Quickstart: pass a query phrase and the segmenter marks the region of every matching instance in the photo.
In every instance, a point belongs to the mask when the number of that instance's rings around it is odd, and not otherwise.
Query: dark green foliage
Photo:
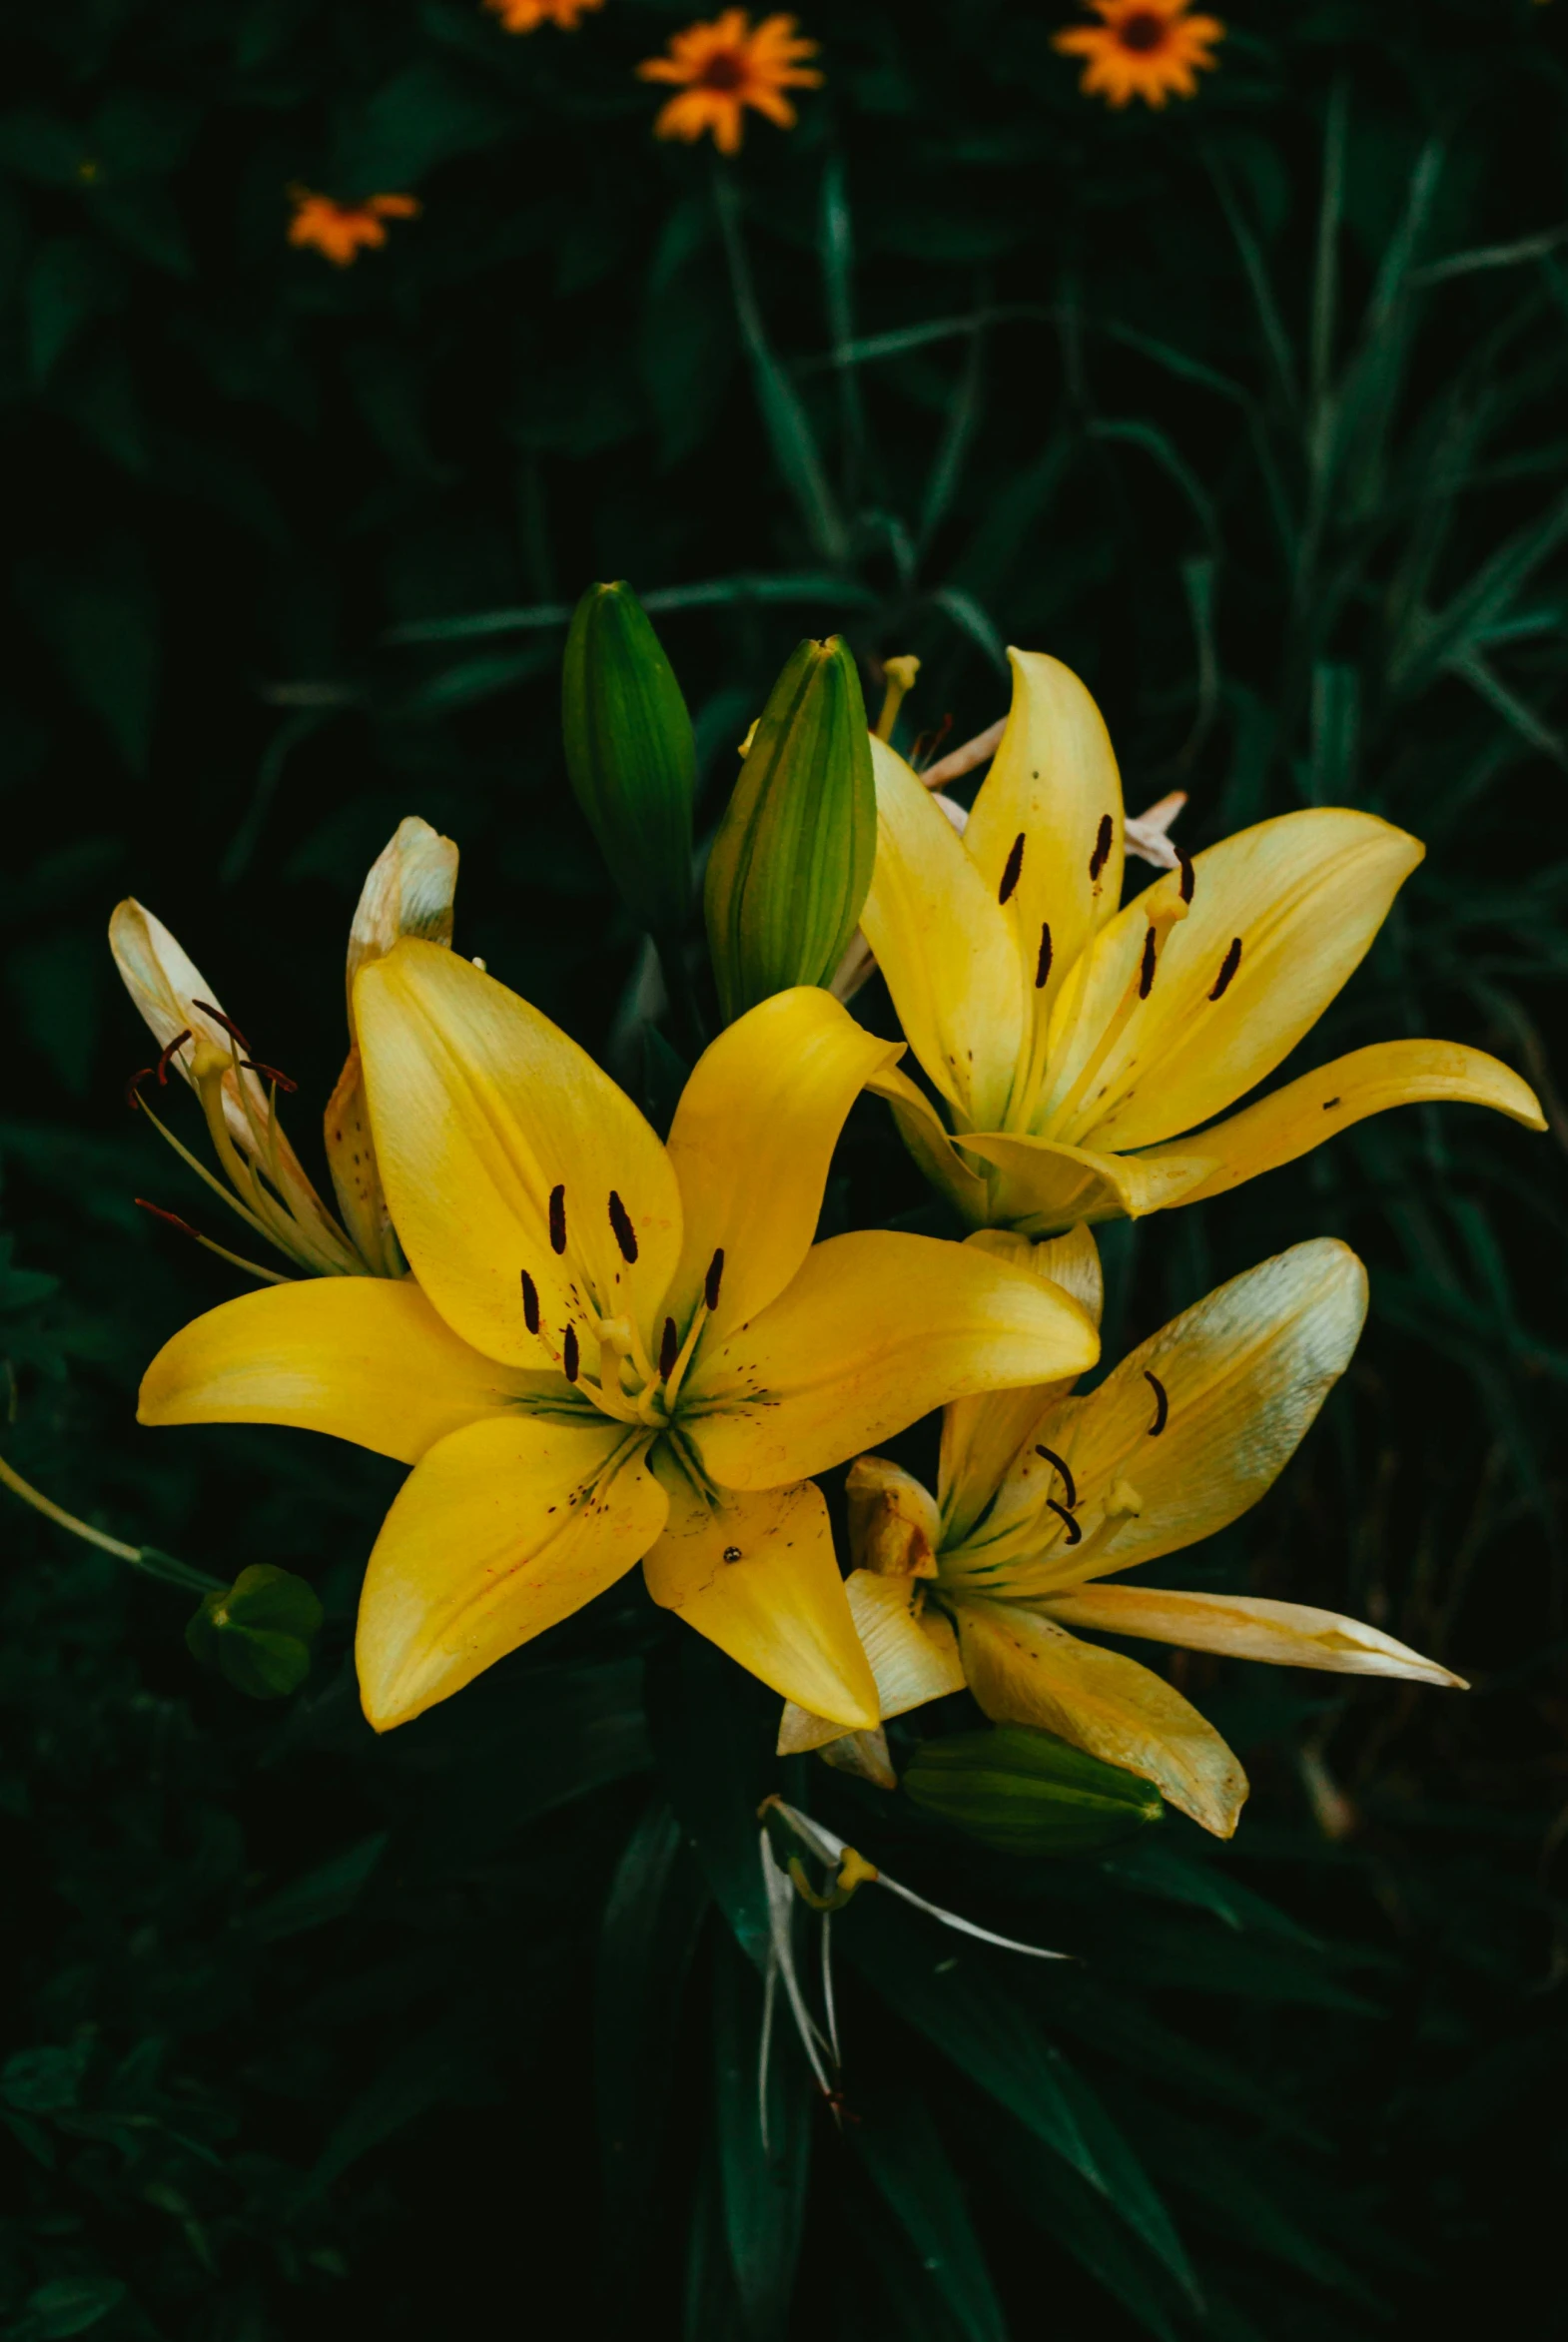
[[[281,1698],[299,1689],[310,1673],[311,1647],[323,1621],[322,1605],[313,1588],[300,1577],[263,1563],[244,1568],[231,1588],[207,1594],[186,1629],[187,1645],[198,1662],[220,1672],[236,1689],[254,1698]]]
[[[1001,1852],[1025,1855],[1094,1853],[1164,1817],[1164,1802],[1150,1784],[1095,1759],[1044,1732],[1021,1726],[1004,1726],[981,1732],[952,1734],[920,1744],[903,1775],[902,1787],[917,1804]]]
[[[0,2312],[7,2336],[260,2342],[537,2324],[564,2272],[572,2326],[672,2336],[1315,2342],[1497,2324],[1500,2300],[1560,2325],[1562,1821],[1568,1608],[1561,1526],[1565,1240],[1556,1027],[1568,885],[1559,818],[1568,726],[1568,6],[1509,0],[1250,0],[1195,103],[1111,115],[1049,44],[1071,0],[848,0],[805,19],[828,77],[788,136],[757,120],[738,166],[653,143],[635,64],[688,19],[680,0],[610,0],[576,32],[511,37],[472,0],[63,0],[10,12],[0,43],[0,383],[10,620],[0,644],[0,974],[11,1038],[0,1124],[0,1441],[15,1470],[145,1563],[80,1545],[0,1491],[7,1969]],[[924,661],[898,735],[971,736],[1003,710],[1007,640],[1065,656],[1105,705],[1133,807],[1180,786],[1187,846],[1303,803],[1350,801],[1414,829],[1430,849],[1375,951],[1300,1057],[1423,1032],[1494,1048],[1547,1098],[1558,1134],[1539,1141],[1468,1109],[1391,1115],[1222,1201],[1105,1232],[1110,1356],[1224,1276],[1309,1233],[1341,1233],[1370,1264],[1373,1311],[1357,1363],[1278,1491],[1231,1533],[1158,1571],[1356,1611],[1468,1675],[1468,1696],[1175,1659],[1170,1672],[1245,1757],[1254,1795],[1229,1848],[1173,1819],[1099,1855],[1003,1856],[919,1809],[772,1750],[777,1703],[646,1602],[635,1578],[417,1724],[378,1742],[360,1716],[349,1658],[360,1573],[397,1470],[297,1433],[135,1428],[136,1379],[160,1339],[241,1280],[133,1207],[144,1192],[223,1237],[215,1202],[119,1103],[149,1049],[102,944],[111,903],[130,891],[167,919],[265,1059],[300,1081],[289,1127],[305,1158],[345,1050],[341,953],[366,867],[412,811],[461,842],[458,942],[599,1053],[665,1123],[708,1002],[661,1030],[663,991],[569,789],[558,724],[561,657],[578,594],[632,576],[690,702],[700,832],[723,814],[745,732],[800,634],[845,636],[874,707],[885,657]],[[777,2016],[766,2155],[754,2123],[766,1925],[756,1807],[780,1789],[921,1895],[1073,1960],[1039,1963],[969,1943],[870,1887],[832,1921],[846,2099],[822,2107]],[[251,1702],[184,1648],[193,1572],[142,1541],[196,1556],[227,1585],[280,1569],[321,1598],[317,1663],[290,1701]],[[877,1105],[854,1116],[829,1199],[835,1228],[936,1212]],[[291,184],[421,201],[349,271],[286,244]],[[963,1701],[894,1733],[902,1766],[978,1727]]]

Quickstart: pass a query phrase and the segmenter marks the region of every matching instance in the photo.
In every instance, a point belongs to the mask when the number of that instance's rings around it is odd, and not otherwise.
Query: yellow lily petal
[[[569,1389],[558,1376],[522,1373],[485,1357],[452,1332],[412,1280],[326,1277],[300,1280],[247,1293],[193,1320],[162,1347],[145,1374],[140,1395],[138,1421],[158,1425],[209,1422],[268,1422],[324,1432],[411,1464],[447,1434],[483,1416],[515,1414],[520,1399],[570,1401]]]
[[[725,1495],[713,1510],[684,1482],[666,1474],[670,1503],[668,1526],[644,1559],[648,1592],[774,1690],[829,1719],[828,1738],[845,1728],[872,1729],[879,1723],[875,1682],[860,1642],[836,1560],[825,1500],[812,1481],[753,1494]]]
[[[1173,1149],[1171,1153],[1200,1152],[1210,1165],[1201,1180],[1180,1198],[1194,1202],[1225,1191],[1262,1172],[1295,1160],[1344,1129],[1373,1114],[1414,1102],[1459,1102],[1487,1106],[1534,1131],[1548,1128],[1534,1093],[1514,1072],[1484,1053],[1456,1044],[1418,1040],[1406,1040],[1370,1045],[1292,1082],[1249,1108]],[[1158,1167],[1167,1151],[1158,1149],[1138,1161]]]
[[[697,1414],[683,1419],[710,1477],[725,1488],[766,1488],[810,1476],[879,1441],[955,1396],[1082,1372],[1098,1354],[1098,1337],[1084,1312],[1066,1294],[970,1247],[893,1231],[864,1231],[816,1245],[794,1281],[771,1307],[715,1348],[700,1352],[689,1388]]]
[[[1041,1612],[1067,1626],[1152,1640],[1268,1663],[1352,1674],[1394,1677],[1454,1688],[1468,1688],[1462,1679],[1369,1625],[1318,1608],[1263,1598],[1166,1591],[1145,1586],[1093,1585],[1041,1602]]]
[[[1079,1641],[1059,1626],[1019,1604],[965,1599],[954,1606],[967,1680],[979,1703],[994,1721],[1023,1723],[1049,1730],[1098,1757],[1154,1782],[1165,1798],[1215,1836],[1232,1836],[1248,1789],[1240,1764],[1214,1729],[1164,1679],[1122,1655]]]
[[[347,964],[351,1049],[323,1121],[326,1150],[340,1211],[360,1253],[383,1274],[396,1275],[402,1265],[377,1162],[355,1025],[354,984],[360,968],[387,953],[405,934],[450,947],[459,849],[421,820],[412,816],[403,821],[369,873],[351,927]]]
[[[1037,1013],[1046,1013],[1070,968],[1120,906],[1124,871],[1123,792],[1115,755],[1101,712],[1086,687],[1068,667],[1045,654],[1009,649],[1015,689],[1008,725],[990,772],[976,797],[964,841],[994,903],[1007,883],[1007,911],[1018,939],[1021,962],[1033,976],[1040,966],[1043,931],[1050,929],[1049,976],[1037,999]]]
[[[666,1512],[665,1492],[645,1467],[640,1443],[605,1421],[570,1423],[515,1416],[468,1425],[437,1443],[414,1469],[392,1507],[370,1559],[360,1606],[356,1653],[364,1713],[379,1732],[406,1722],[458,1690],[499,1659],[583,1606],[629,1570],[659,1535]]]
[[[1270,1073],[1320,1017],[1369,950],[1400,886],[1423,857],[1420,842],[1370,814],[1345,809],[1306,809],[1261,823],[1199,854],[1192,863],[1193,895],[1187,914],[1166,930],[1146,998],[1136,1000],[1121,1032],[1070,1118],[1052,1134],[1093,1148],[1134,1149],[1157,1143],[1208,1121]],[[1119,965],[1142,951],[1151,915],[1178,900],[1180,875],[1173,872],[1127,908],[1096,946],[1096,959]]]
[[[221,1082],[225,1126],[236,1148],[264,1173],[320,1249],[320,1264],[340,1273],[361,1267],[271,1111],[267,1085],[254,1072],[235,1070],[232,1035],[198,1001],[221,1010],[218,995],[164,924],[132,898],[119,903],[110,919],[109,941],[120,976],[162,1051],[185,1031],[226,1063]],[[170,1061],[193,1089],[195,1049],[186,1046]]]
[[[597,1364],[594,1318],[628,1316],[656,1353],[653,1319],[679,1256],[683,1220],[675,1175],[657,1136],[627,1098],[574,1043],[531,1006],[451,952],[425,941],[404,940],[358,975],[356,1001],[378,1158],[398,1236],[424,1288],[449,1323],[486,1354],[529,1367],[559,1357],[564,1326],[576,1329],[584,1374]],[[528,1327],[525,1271],[537,1297],[541,1334]]]
[[[939,1489],[946,1543],[955,1544],[965,1538],[995,1494],[1047,1406],[1069,1386],[1061,1381],[957,1400],[944,1409]],[[1057,1238],[1038,1243],[1002,1230],[980,1230],[966,1241],[1068,1291],[1098,1327],[1102,1315],[1104,1286],[1098,1248],[1088,1228],[1080,1226]]]
[[[866,1087],[889,1102],[901,1137],[925,1176],[947,1197],[961,1217],[972,1225],[984,1225],[989,1211],[987,1180],[964,1161],[945,1125],[924,1093],[898,1068],[890,1067],[872,1077]]]
[[[944,815],[907,765],[885,744],[872,740],[878,807],[878,845],[872,885],[862,916],[862,929],[882,969],[909,1043],[933,1083],[970,1126],[999,1126],[1006,1111],[1025,1017],[1023,970],[1009,917]]]
[[[667,1146],[681,1191],[686,1236],[680,1266],[665,1305],[683,1330],[717,1252],[724,1254],[718,1301],[706,1338],[711,1339],[760,1311],[784,1289],[801,1265],[815,1235],[832,1155],[851,1106],[872,1075],[894,1065],[903,1047],[871,1036],[825,990],[800,986],[764,1001],[729,1027],[699,1060],[680,1100]]]
[[[965,1675],[953,1626],[945,1615],[928,1604],[916,1613],[917,1581],[889,1577],[870,1570],[855,1570],[844,1585],[858,1635],[874,1676],[881,1717],[885,1720],[965,1688]],[[823,1747],[840,1737],[840,1726],[795,1702],[785,1708],[778,1741],[778,1754],[801,1753]]]
[[[1304,1241],[1218,1287],[1132,1352],[1087,1397],[1066,1399],[1038,1427],[1038,1436],[1067,1461],[1076,1481],[1085,1528],[1122,1482],[1136,1491],[1142,1507],[1123,1518],[1112,1541],[1086,1562],[1061,1538],[1038,1563],[1021,1563],[1008,1571],[1008,1591],[1035,1596],[1182,1548],[1218,1531],[1259,1500],[1293,1453],[1352,1354],[1366,1313],[1365,1269],[1346,1245],[1327,1238]]]
[[[941,1539],[941,1520],[935,1501],[919,1481],[888,1459],[869,1454],[855,1459],[846,1480],[850,1550],[859,1571],[903,1577],[934,1577],[937,1573],[937,1552]]]
[[[1210,1170],[1201,1139],[1151,1156],[1127,1157],[1068,1146],[1032,1137],[989,1133],[964,1136],[964,1150],[995,1166],[1003,1175],[992,1193],[991,1210],[995,1219],[1025,1233],[1047,1233],[1072,1224],[1123,1216],[1136,1218],[1186,1199]]]

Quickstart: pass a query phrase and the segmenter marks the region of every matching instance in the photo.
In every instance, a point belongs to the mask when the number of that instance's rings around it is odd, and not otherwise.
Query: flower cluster
[[[802,35],[795,15],[773,12],[754,24],[747,9],[727,8],[717,18],[693,23],[670,38],[665,53],[636,66],[639,79],[674,89],[653,122],[656,137],[692,144],[709,135],[720,153],[731,158],[742,150],[748,112],[755,112],[782,129],[793,128],[798,118],[787,91],[822,87],[824,73],[805,61],[818,55],[819,43]],[[1171,96],[1194,97],[1197,71],[1215,66],[1213,50],[1226,28],[1212,16],[1190,13],[1190,0],[1088,0],[1100,22],[1061,29],[1053,38],[1058,51],[1085,59],[1081,89],[1123,110],[1135,97],[1163,109]],[[386,243],[386,220],[415,216],[420,206],[407,195],[377,195],[346,202],[297,188],[289,241],[343,267]],[[568,33],[604,6],[604,0],[482,0],[506,33],[527,35],[549,26]]]
[[[781,1696],[780,1746],[893,1781],[886,1721],[966,1689],[995,1723],[1046,1733],[1142,1779],[1216,1835],[1233,1831],[1247,1785],[1224,1741],[1171,1682],[1093,1637],[1140,1638],[1263,1661],[1453,1685],[1458,1679],[1370,1625],[1278,1600],[1155,1588],[1133,1572],[1233,1522],[1280,1473],[1353,1353],[1367,1304],[1365,1271],[1342,1242],[1309,1238],[1233,1279],[1148,1340],[1083,1396],[1073,1386],[1100,1358],[1101,1267],[1090,1223],[1199,1204],[1401,1102],[1464,1100],[1544,1128],[1524,1082],[1478,1051],[1419,1039],[1373,1044],[1228,1112],[1276,1070],[1355,972],[1422,849],[1370,814],[1316,807],[1263,823],[1189,859],[1166,838],[1172,807],[1130,823],[1106,726],[1082,682],[1045,653],[1015,652],[1013,709],[967,816],[870,730],[846,646],[802,645],[761,713],[711,855],[705,903],[712,983],[689,945],[690,718],[655,635],[623,586],[585,595],[566,654],[566,742],[571,779],[620,885],[715,1032],[694,1060],[665,1140],[584,1050],[452,944],[456,847],[409,819],[372,869],[350,931],[348,1057],[325,1120],[336,1211],[312,1183],[280,1127],[281,1088],[164,926],[134,901],[114,913],[112,948],[160,1051],[131,1095],[292,1275],[214,1246],[260,1283],[176,1333],[146,1371],[141,1421],[293,1424],[354,1442],[411,1467],[369,1557],[357,1654],[364,1710],[379,1731],[404,1724],[641,1567],[647,1594]],[[873,1227],[816,1240],[839,1133],[864,1094],[881,1099],[951,1214],[949,1236]],[[190,1156],[152,1103],[176,1072],[197,1092],[221,1178]],[[945,1410],[935,1491],[874,1451],[934,1410]],[[875,957],[905,1040],[875,1038],[844,1003]],[[819,1476],[849,1463],[849,1575],[842,1573]],[[1123,906],[1126,853],[1170,866]]]

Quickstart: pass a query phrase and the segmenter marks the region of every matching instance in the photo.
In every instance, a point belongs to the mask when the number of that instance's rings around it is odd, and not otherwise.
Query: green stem
[[[153,1548],[134,1546],[89,1525],[37,1491],[0,1455],[0,1482],[35,1510],[64,1530],[158,1579],[198,1593],[224,1590],[224,1581]]]

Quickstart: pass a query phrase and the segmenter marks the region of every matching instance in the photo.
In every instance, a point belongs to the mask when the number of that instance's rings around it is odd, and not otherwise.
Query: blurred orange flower
[[[1211,45],[1224,37],[1224,25],[1211,16],[1187,14],[1188,0],[1089,0],[1102,20],[1101,24],[1068,28],[1054,35],[1054,46],[1063,53],[1082,55],[1088,61],[1080,86],[1086,94],[1103,94],[1114,108],[1124,108],[1137,96],[1154,108],[1163,108],[1172,93],[1187,99],[1196,94],[1195,70],[1214,67]]]
[[[642,79],[676,85],[680,93],[663,106],[653,126],[658,137],[694,142],[710,130],[721,153],[734,156],[743,144],[745,107],[753,108],[784,129],[794,126],[795,108],[782,93],[788,87],[820,87],[824,76],[798,61],[817,53],[818,43],[797,37],[798,19],[788,14],[772,14],[752,29],[747,11],[727,8],[716,20],[693,24],[670,39],[668,55],[643,62],[636,70]]]
[[[338,268],[352,265],[361,250],[379,248],[387,242],[386,220],[416,217],[421,207],[412,196],[393,194],[375,195],[355,204],[345,204],[298,186],[289,191],[296,210],[288,232],[290,245],[318,251]]]
[[[498,16],[505,31],[513,33],[529,33],[548,23],[564,30],[576,30],[583,14],[602,7],[604,0],[484,0],[484,6]]]

